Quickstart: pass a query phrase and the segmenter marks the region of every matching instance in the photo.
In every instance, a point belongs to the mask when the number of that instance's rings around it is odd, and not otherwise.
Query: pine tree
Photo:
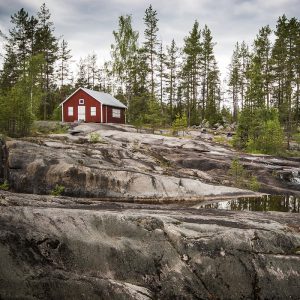
[[[77,81],[76,79],[75,87],[77,88],[81,87],[88,88],[87,70],[86,60],[80,58],[78,66]]]
[[[171,123],[174,119],[174,101],[176,93],[176,85],[177,73],[178,48],[175,43],[174,39],[173,39],[170,46],[168,47],[167,48],[166,62],[167,72],[166,76],[167,86],[167,91],[169,95],[168,97],[169,101],[169,112]]]
[[[69,61],[72,57],[70,48],[69,50],[68,47],[68,42],[63,39],[61,43],[60,44],[58,55],[57,57],[59,64],[57,72],[58,74],[58,79],[60,83],[60,86],[63,87],[68,79],[69,73],[70,75],[69,65]]]
[[[58,107],[59,103],[60,103],[65,99],[68,94],[70,94],[73,89],[71,82],[71,75],[69,63],[70,59],[72,58],[71,51],[68,47],[68,42],[63,39],[59,45],[58,56],[57,55],[58,64],[56,72],[57,72],[58,88],[56,92],[57,96],[55,94],[55,107],[52,113],[52,119],[57,120],[61,120],[61,107]]]
[[[121,86],[122,92],[125,96],[125,101],[129,109],[131,105],[130,101],[132,97],[135,76],[134,72],[136,63],[135,59],[138,49],[137,44],[139,35],[138,32],[133,30],[132,25],[132,20],[131,16],[128,15],[124,16],[119,16],[119,26],[117,31],[112,31],[115,39],[115,44],[111,45],[112,65],[113,72],[119,82]]]
[[[55,107],[55,102],[53,98],[53,87],[55,79],[54,74],[54,65],[57,59],[58,45],[57,39],[54,35],[54,29],[53,22],[49,19],[51,19],[51,15],[49,10],[44,3],[41,7],[37,15],[38,19],[37,29],[35,35],[36,42],[34,49],[35,53],[41,53],[44,57],[45,62],[43,68],[42,67],[43,84],[42,88],[44,92],[44,98],[42,104],[42,114],[44,121],[50,115]]]
[[[243,109],[245,100],[245,96],[248,83],[247,74],[250,63],[250,54],[248,45],[243,41],[240,46],[238,58],[239,58],[239,64],[240,70],[239,68],[238,84],[240,93],[241,103],[241,109]]]
[[[188,126],[193,125],[199,123],[199,113],[197,109],[198,91],[199,82],[200,60],[200,56],[202,52],[202,46],[200,40],[201,33],[199,27],[198,21],[195,21],[192,30],[189,35],[184,39],[184,43],[183,52],[185,56],[184,59],[182,72],[183,86],[185,90],[185,96],[187,104],[188,120]]]
[[[32,123],[39,108],[42,95],[42,91],[39,84],[40,80],[41,80],[39,71],[41,66],[44,63],[42,55],[36,55],[27,60],[25,64],[24,75],[20,77],[14,86],[4,95],[0,95],[0,131],[5,132],[12,136],[23,136],[29,134]]]
[[[233,120],[237,122],[239,108],[238,97],[239,99],[240,81],[241,83],[240,74],[240,67],[241,69],[239,57],[240,57],[240,47],[238,43],[236,43],[231,60],[231,63],[229,67],[229,81],[228,85],[231,89],[229,91],[232,97],[233,107]]]
[[[11,17],[11,23],[15,26],[9,31],[10,35],[9,42],[13,47],[15,52],[14,52],[18,59],[18,65],[20,72],[24,74],[26,66],[26,62],[28,58],[29,54],[29,46],[28,42],[29,32],[28,34],[29,26],[29,16],[27,12],[23,8],[15,14]]]
[[[202,78],[202,105],[201,109],[202,113],[202,119],[206,118],[212,124],[219,120],[219,107],[220,89],[219,72],[213,50],[214,45],[213,40],[210,29],[209,29],[206,24],[202,32],[203,41],[202,46],[201,60],[202,70],[201,74]]]
[[[275,34],[276,38],[272,52],[272,67],[274,74],[273,80],[275,88],[273,96],[276,101],[276,105],[279,110],[280,120],[283,125],[284,123],[285,130],[287,134],[288,148],[289,148],[293,127],[293,122],[295,109],[294,100],[297,99],[297,88],[293,88],[297,85],[297,75],[295,75],[295,67],[299,58],[299,54],[296,49],[299,42],[299,37],[300,27],[299,22],[294,18],[288,20],[284,14],[283,16],[278,19]]]
[[[166,76],[165,70],[166,60],[166,54],[164,53],[163,46],[162,42],[161,42],[159,47],[158,58],[158,68],[159,86],[159,96],[161,109],[161,113],[163,113],[163,108],[164,90],[164,80]]]
[[[144,43],[144,50],[148,66],[148,70],[150,75],[150,94],[152,99],[156,98],[155,97],[155,79],[154,81],[155,76],[154,71],[155,73],[155,64],[157,56],[157,45],[159,44],[157,36],[158,29],[157,24],[158,20],[157,16],[157,12],[153,9],[151,4],[146,10],[145,12],[144,21],[146,27],[144,33],[145,42]]]
[[[262,78],[263,84],[262,91],[264,104],[268,110],[270,107],[270,84],[271,76],[270,63],[271,49],[271,45],[270,38],[271,30],[269,26],[266,26],[261,28],[254,42],[254,60],[256,60],[256,63],[259,64],[260,71],[262,74]]]
[[[25,76],[26,65],[27,61],[32,54],[32,48],[33,38],[32,36],[35,31],[36,24],[37,20],[33,17],[30,18],[27,12],[23,8],[20,10],[11,17],[11,22],[13,26],[9,31],[8,37],[2,35],[5,40],[5,51],[4,58],[3,69],[1,73],[0,86],[3,92],[8,91],[15,85],[18,80],[20,76]]]

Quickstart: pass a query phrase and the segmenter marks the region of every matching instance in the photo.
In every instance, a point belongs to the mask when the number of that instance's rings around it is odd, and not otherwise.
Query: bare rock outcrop
[[[148,200],[159,199],[164,201],[191,200],[196,200],[213,197],[255,195],[252,192],[225,186],[234,184],[228,173],[232,160],[238,157],[245,170],[252,176],[256,176],[261,185],[260,192],[300,195],[300,177],[299,158],[280,158],[264,155],[253,155],[243,154],[215,143],[193,136],[186,138],[171,137],[167,136],[133,132],[133,128],[129,126],[122,126],[91,124],[79,124],[71,133],[7,141],[5,145],[1,145],[0,158],[0,182],[7,178],[13,191],[42,194],[49,194],[57,184],[65,187],[65,195],[73,196],[107,198],[117,197],[118,199],[135,200],[139,199]],[[91,134],[98,138],[98,142],[93,144],[90,140]]]
[[[198,210],[186,207],[102,202],[72,198],[61,198],[0,192],[0,299],[7,299],[299,299],[300,281],[300,214],[237,212],[210,210]]]
[[[128,200],[136,199],[185,200],[197,200],[207,197],[217,197],[228,195],[256,195],[252,192],[231,187],[219,186],[205,183],[184,173],[168,172],[168,162],[158,152],[154,152],[146,147],[135,149],[136,145],[129,142],[123,147],[116,142],[92,144],[87,142],[80,144],[74,142],[44,139],[27,141],[21,140],[6,141],[7,164],[10,186],[14,191],[38,194],[49,194],[56,184],[64,186],[66,195],[73,196],[107,198],[115,197]],[[172,146],[169,140],[167,148]],[[153,138],[149,140],[153,143]]]

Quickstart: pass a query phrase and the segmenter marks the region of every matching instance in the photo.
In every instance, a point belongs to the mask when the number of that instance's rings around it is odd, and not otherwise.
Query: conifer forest
[[[196,20],[182,42],[173,40],[169,45],[159,39],[159,12],[150,5],[145,11],[143,19],[144,31],[139,33],[133,26],[134,15],[120,15],[116,28],[112,28],[113,44],[108,46],[112,57],[104,63],[99,64],[99,58],[92,50],[78,61],[72,60],[72,50],[69,46],[68,41],[56,34],[50,11],[44,3],[35,15],[30,15],[23,7],[12,15],[10,25],[6,32],[0,32],[2,64],[0,68],[0,132],[10,135],[11,127],[15,136],[25,136],[29,134],[34,120],[60,120],[61,116],[59,104],[79,87],[83,87],[112,94],[127,106],[127,123],[137,126],[147,126],[155,128],[204,126],[213,127],[222,125],[235,124],[235,129],[232,145],[238,149],[252,152],[278,154],[289,151],[292,142],[300,144],[300,21],[296,18],[288,18],[284,15],[278,17],[276,27],[272,28],[267,24],[260,29],[249,45],[242,40],[236,41],[227,74],[223,74],[225,81],[224,85],[214,51],[216,42],[209,27]]]

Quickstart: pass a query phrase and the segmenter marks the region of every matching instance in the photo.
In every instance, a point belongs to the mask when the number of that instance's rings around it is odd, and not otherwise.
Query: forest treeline
[[[189,126],[207,123],[211,125],[236,122],[238,124],[234,146],[247,150],[274,153],[285,146],[289,147],[291,141],[299,126],[300,118],[299,96],[300,72],[300,22],[295,18],[288,19],[285,15],[278,18],[275,31],[267,25],[260,29],[251,45],[241,42],[236,43],[227,75],[227,86],[221,86],[220,73],[214,53],[215,44],[211,31],[206,24],[202,29],[196,20],[179,48],[174,39],[169,45],[158,39],[159,27],[159,17],[151,5],[146,9],[143,20],[144,24],[144,32],[140,33],[132,28],[132,15],[119,16],[117,28],[112,32],[115,41],[111,46],[111,59],[99,67],[95,53],[89,53],[77,63],[77,75],[72,73],[71,51],[66,40],[55,35],[55,30],[49,9],[43,4],[35,17],[31,16],[22,8],[11,17],[11,27],[6,35],[0,33],[5,45],[2,50],[3,62],[0,75],[0,130],[6,132],[12,131],[15,135],[27,135],[34,119],[55,119],[60,117],[58,105],[65,97],[79,87],[85,87],[110,93],[127,105],[127,121],[136,125],[147,124],[153,126],[169,126],[183,119]],[[226,106],[224,102],[224,94],[231,99],[231,107]]]

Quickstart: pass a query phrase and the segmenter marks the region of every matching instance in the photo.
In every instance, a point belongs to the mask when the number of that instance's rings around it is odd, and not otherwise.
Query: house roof
[[[82,88],[80,87],[71,95],[63,101],[60,105],[61,105],[65,102],[71,97],[79,90],[81,89],[96,100],[102,103],[102,104],[111,106],[123,108],[127,108],[125,105],[111,95],[107,93],[91,90],[86,88]]]

